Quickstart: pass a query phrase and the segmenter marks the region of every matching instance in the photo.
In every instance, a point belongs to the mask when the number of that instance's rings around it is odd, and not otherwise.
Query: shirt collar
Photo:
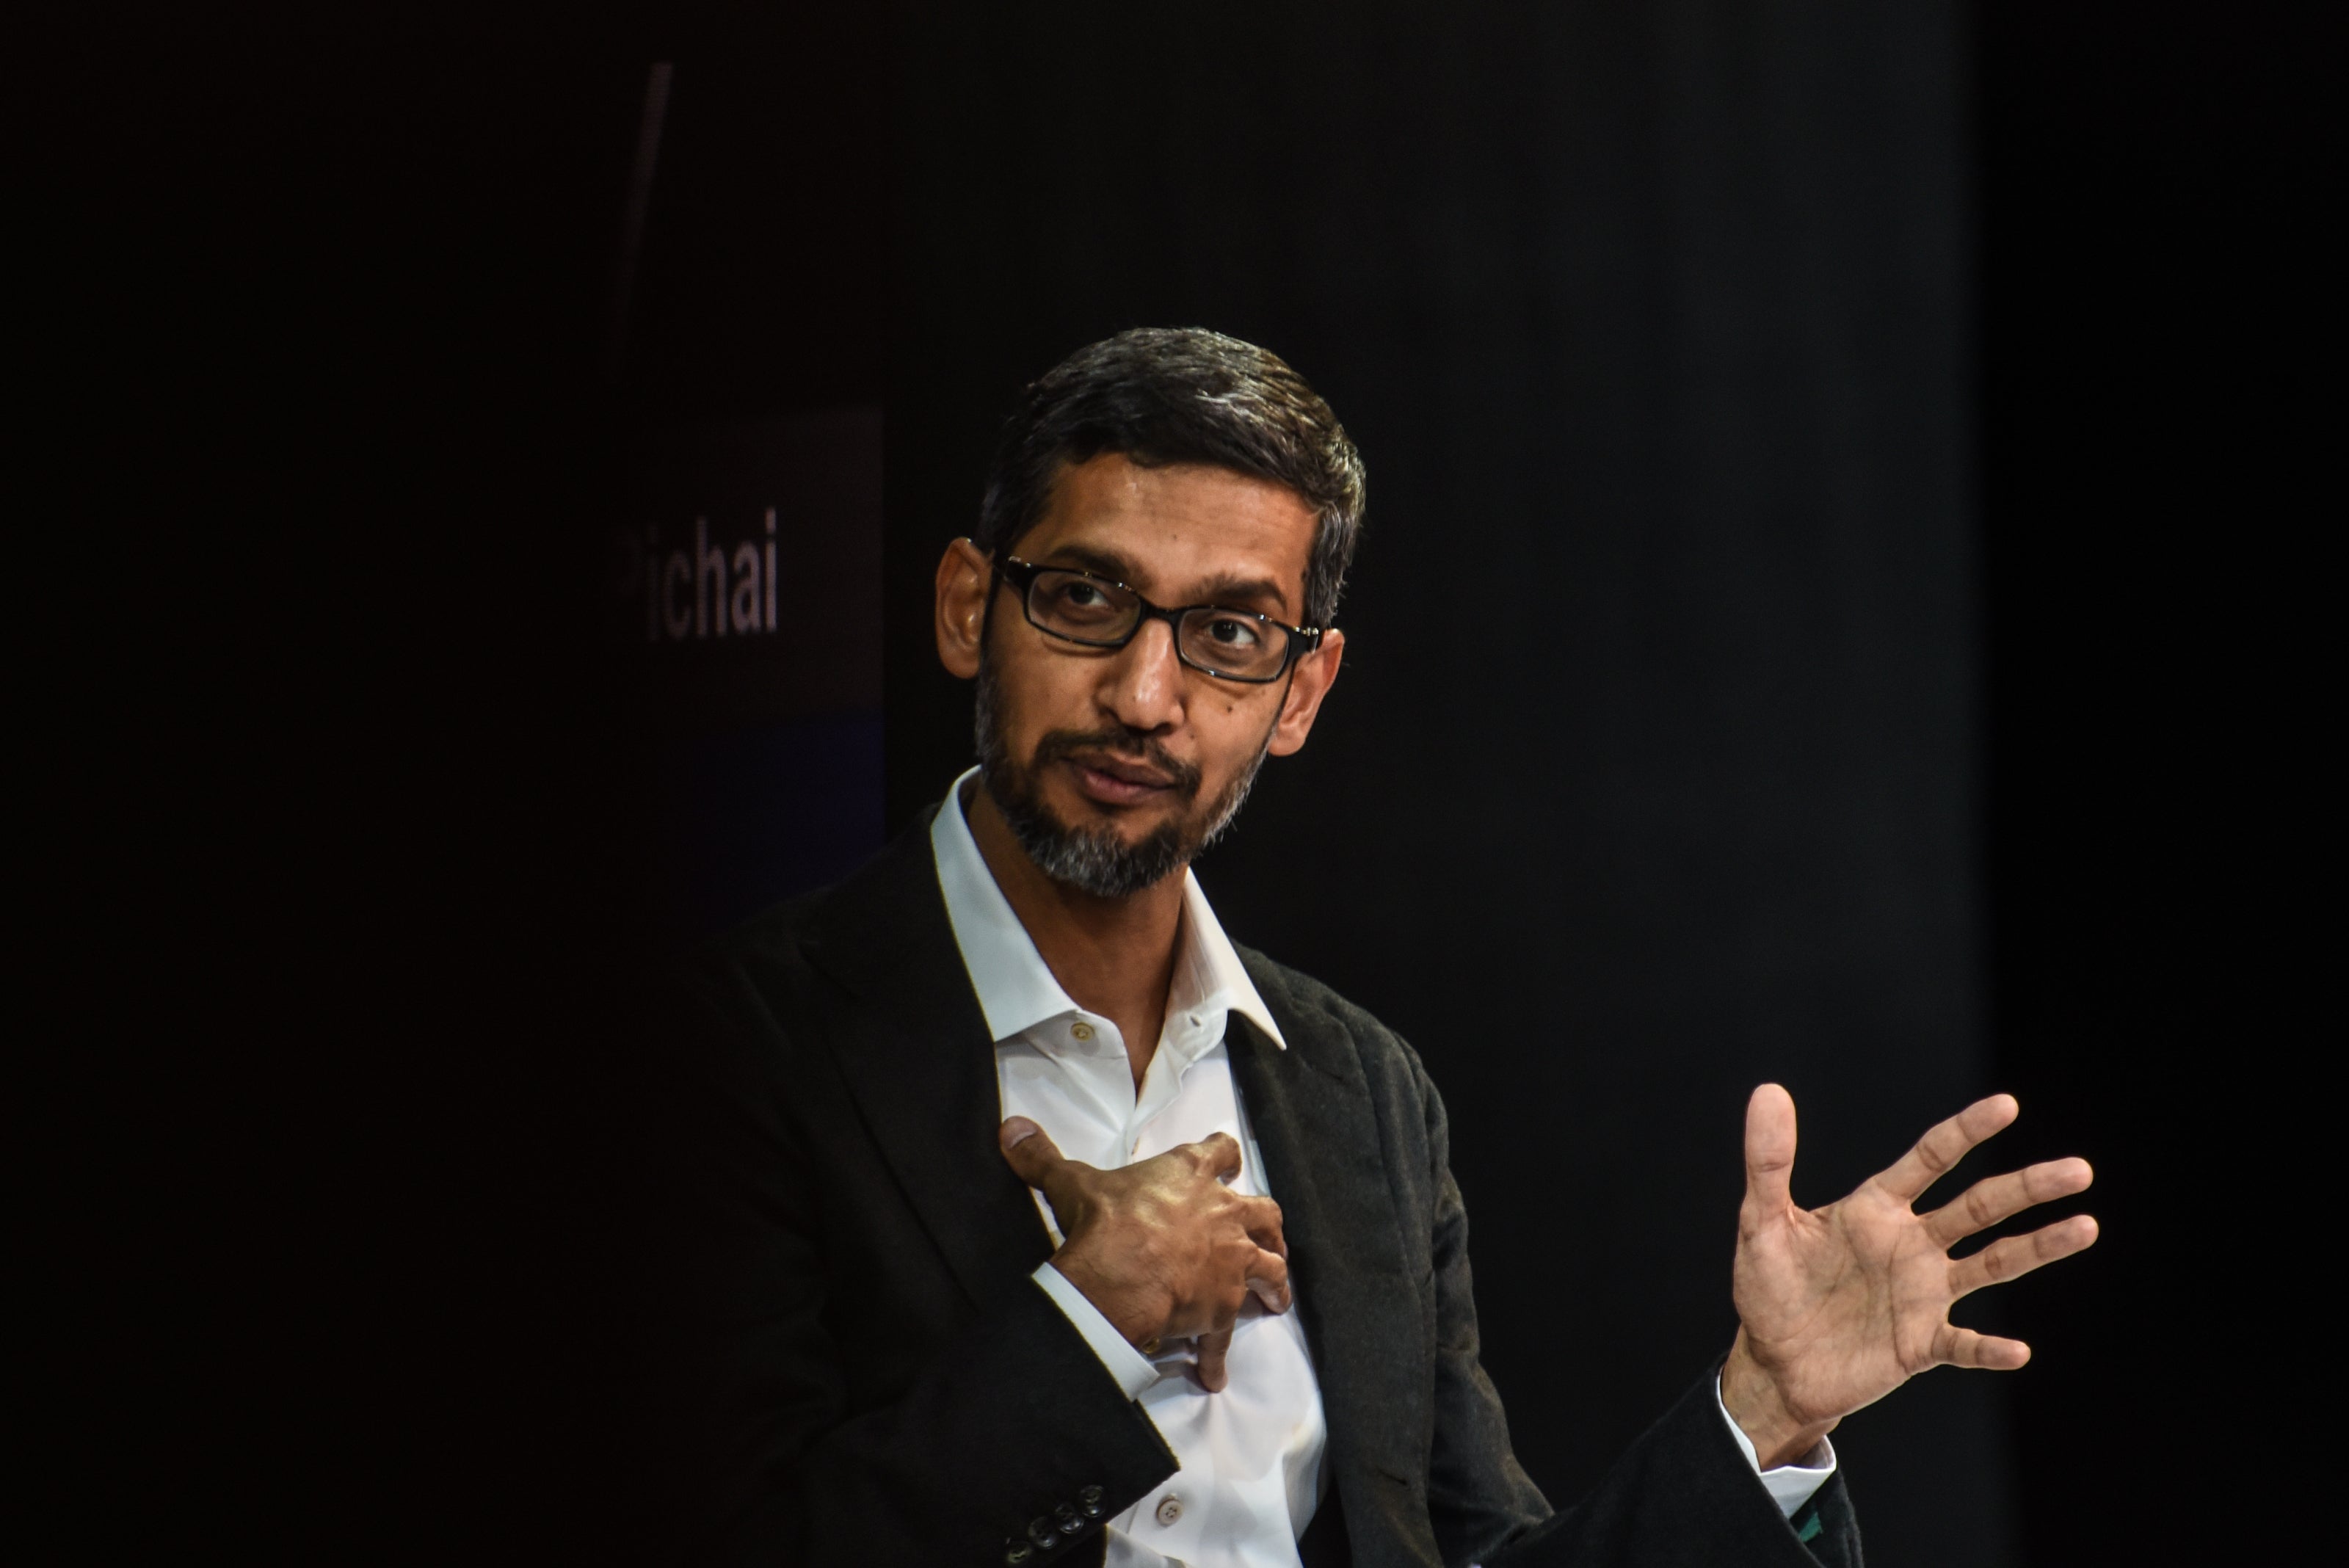
[[[999,1043],[1015,1038],[1042,1023],[1081,1010],[1054,978],[989,871],[968,826],[961,805],[963,792],[979,774],[974,767],[956,781],[930,825],[934,856],[949,920],[992,1038]],[[1206,1022],[1215,1014],[1238,1012],[1282,1050],[1286,1042],[1210,907],[1195,877],[1185,868],[1184,912],[1168,1002],[1169,1021],[1180,1016]]]

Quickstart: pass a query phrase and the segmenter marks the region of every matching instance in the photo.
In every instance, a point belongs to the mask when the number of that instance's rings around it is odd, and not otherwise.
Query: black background
[[[1986,1085],[1972,476],[1969,473],[1961,19],[1951,8],[1499,7],[1466,15],[1311,5],[1157,39],[1150,68],[1104,68],[1154,42],[1136,21],[1079,7],[910,28],[900,129],[902,279],[891,442],[891,773],[896,814],[933,797],[968,755],[967,696],[935,672],[925,568],[967,517],[989,431],[967,410],[1005,406],[1021,377],[1128,321],[1202,321],[1276,348],[1328,395],[1364,452],[1372,490],[1340,684],[1306,753],[1268,768],[1238,833],[1200,871],[1228,929],[1362,1002],[1417,1044],[1448,1102],[1475,1238],[1487,1358],[1529,1474],[1562,1500],[1578,1494],[1725,1344],[1742,1105],[1755,1081],[1785,1081],[1808,1119],[1804,1191],[1837,1196]],[[1873,1546],[1892,1562],[1980,1563],[2009,1549],[2013,1503],[1994,1386],[1945,1376],[1850,1421],[1843,1441]],[[1431,647],[1425,630],[1455,624],[1474,639]]]
[[[2324,1039],[2292,1004],[2323,952],[2308,802],[2322,457],[2340,409],[2314,280],[2338,136],[2318,115],[2338,32],[2284,14],[1985,3],[1970,9],[1859,5],[1788,14],[1729,5],[853,12],[645,22],[615,7],[456,23],[412,10],[106,16],[95,31],[35,36],[10,67],[26,238],[28,732],[40,775],[37,957],[53,1061],[92,1069],[98,1091],[49,1121],[55,1245],[68,1343],[54,1450],[116,1495],[76,1527],[177,1542],[325,1527],[337,1560],[606,1555],[626,1487],[606,1469],[595,1180],[626,1124],[588,1107],[616,1059],[599,984],[646,950],[644,747],[613,711],[594,577],[621,436],[663,421],[878,402],[888,415],[888,813],[901,822],[967,755],[967,701],[926,654],[927,568],[970,514],[991,427],[1019,384],[1079,342],[1136,321],[1206,321],[1288,355],[1349,421],[1372,474],[1346,678],[1308,753],[1271,771],[1238,836],[1202,867],[1232,933],[1338,984],[1412,1035],[1448,1094],[1476,1235],[1489,1355],[1534,1477],[1562,1501],[1723,1342],[1739,1103],[1760,1075],[1788,1082],[1806,1117],[1797,1195],[1824,1201],[1972,1092],[2013,1088],[2027,1108],[2002,1158],[2083,1152],[2100,1165],[2098,1250],[1960,1314],[2030,1337],[2039,1362],[2002,1385],[1942,1370],[1849,1423],[1837,1439],[1879,1562],[2150,1562],[2255,1551],[2299,1447],[2286,1399],[2326,1408],[2322,1228],[2295,1161]],[[622,378],[602,379],[626,169],[648,62],[678,63]],[[1413,607],[1491,608],[1488,645],[1414,658]]]

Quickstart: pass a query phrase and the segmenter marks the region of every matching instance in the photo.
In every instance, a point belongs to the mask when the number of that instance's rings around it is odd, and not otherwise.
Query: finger
[[[1219,1392],[1227,1386],[1226,1355],[1234,1334],[1230,1329],[1203,1334],[1199,1339],[1195,1372],[1201,1386],[1209,1392]]]
[[[1182,1150],[1189,1154],[1198,1170],[1203,1174],[1222,1178],[1239,1173],[1243,1164],[1240,1148],[1236,1140],[1230,1134],[1219,1131],[1200,1141],[1180,1147]]]
[[[1289,1282],[1289,1271],[1287,1260],[1260,1248],[1249,1268],[1247,1279],[1247,1287],[1268,1311],[1277,1314],[1287,1311],[1294,1301]]]
[[[1769,1211],[1791,1206],[1790,1175],[1796,1147],[1795,1109],[1790,1094],[1780,1085],[1766,1083],[1756,1087],[1748,1100],[1744,1135],[1744,1157],[1748,1184],[1747,1200]]]
[[[1247,1233],[1258,1246],[1285,1259],[1288,1255],[1282,1213],[1276,1200],[1261,1196],[1240,1199],[1242,1219]]]
[[[2012,1123],[2019,1113],[2019,1105],[2011,1095],[1998,1094],[1979,1101],[1929,1130],[1901,1159],[1875,1179],[1880,1187],[1903,1200],[1913,1202],[1937,1179],[1955,1166],[1971,1149]]]
[[[2005,1238],[1951,1265],[1950,1282],[1952,1302],[1990,1284],[2003,1282],[2093,1245],[2100,1232],[2096,1221],[2090,1216],[2075,1215],[2025,1235]]]
[[[2085,1190],[2093,1182],[2093,1170],[2085,1160],[2075,1158],[2037,1164],[2023,1170],[1979,1180],[1960,1197],[1925,1218],[1926,1232],[1942,1248],[1994,1225],[2027,1208]]]
[[[1936,1337],[1933,1352],[1936,1362],[1968,1368],[1992,1370],[2015,1370],[2026,1364],[2032,1355],[2028,1345],[2020,1341],[1986,1335],[1944,1324]]]
[[[1006,1119],[999,1128],[999,1141],[1007,1162],[1025,1183],[1044,1192],[1065,1232],[1075,1220],[1076,1173],[1092,1168],[1066,1159],[1048,1133],[1029,1117],[1015,1116]]]
[[[1030,1118],[1016,1116],[1003,1121],[999,1129],[999,1143],[1009,1163],[1030,1185],[1040,1185],[1039,1178],[1063,1158],[1049,1134]]]

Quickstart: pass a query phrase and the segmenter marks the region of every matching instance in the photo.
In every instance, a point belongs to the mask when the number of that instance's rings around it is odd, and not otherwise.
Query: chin
[[[1104,834],[1131,847],[1171,819],[1170,814],[1158,806],[1123,806],[1098,802],[1078,791],[1071,791],[1069,799],[1051,803],[1065,826],[1081,831]]]

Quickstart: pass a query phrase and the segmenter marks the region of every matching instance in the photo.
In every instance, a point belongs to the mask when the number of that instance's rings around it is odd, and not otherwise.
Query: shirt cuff
[[[1072,1324],[1130,1399],[1137,1397],[1158,1380],[1158,1370],[1112,1325],[1097,1307],[1049,1262],[1037,1268],[1032,1278]]]
[[[1837,1459],[1830,1441],[1824,1438],[1808,1458],[1819,1461],[1815,1465],[1787,1465],[1766,1470],[1761,1468],[1756,1449],[1729,1412],[1721,1397],[1720,1380],[1716,1375],[1716,1400],[1723,1419],[1743,1453],[1784,1515],[1791,1519],[1836,1472]]]

